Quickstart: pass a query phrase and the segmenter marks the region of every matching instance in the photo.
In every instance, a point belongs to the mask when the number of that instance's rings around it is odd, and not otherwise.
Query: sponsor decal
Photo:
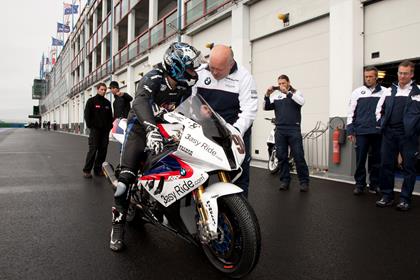
[[[98,105],[95,105],[95,108],[100,108],[102,106]]]
[[[213,156],[217,157],[216,156],[216,152],[213,147],[210,147],[207,143],[203,143],[201,146],[201,148],[202,148],[207,152]]]
[[[194,129],[198,127],[200,127],[200,125],[199,124],[194,122],[195,123],[191,123],[189,126],[189,128]]]
[[[258,95],[256,90],[251,90],[251,99],[258,99]]]
[[[210,85],[211,81],[211,78],[209,77],[207,77],[204,82],[206,86],[207,85]]]
[[[181,176],[185,176],[186,174],[186,170],[183,168],[181,168],[180,171]]]
[[[211,206],[210,201],[207,201],[206,204],[206,206],[210,215],[211,219],[213,224],[216,224],[216,221],[214,216],[214,212]]]
[[[165,91],[167,88],[167,86],[163,84],[161,84],[160,89],[160,91]]]
[[[225,87],[230,88],[235,88],[235,85],[229,83],[225,83]]]
[[[176,114],[170,114],[169,116],[175,119],[180,122],[183,122],[184,120],[184,118]]]
[[[181,175],[171,175],[173,176],[169,176],[167,180],[168,181],[172,181],[177,180],[181,178]]]
[[[191,134],[187,134],[185,137],[185,139],[190,141],[190,142],[196,146],[200,145],[201,143],[200,141],[191,136]]]
[[[363,90],[362,89],[361,94],[365,94],[367,92]]]
[[[162,202],[166,205],[171,202],[180,198],[181,198],[188,193],[197,186],[202,184],[205,180],[206,179],[203,173],[198,179],[194,181],[190,180],[185,180],[181,183],[178,184],[173,187],[173,191],[168,194],[164,195],[160,195],[160,198],[164,201]]]

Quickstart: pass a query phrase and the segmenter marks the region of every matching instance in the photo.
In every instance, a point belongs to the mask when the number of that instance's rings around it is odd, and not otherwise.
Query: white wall
[[[258,115],[253,127],[253,151],[257,149],[261,152],[252,156],[258,159],[267,159],[266,146],[266,140],[272,127],[264,118],[267,117],[274,117],[274,111],[263,111],[263,97],[268,87],[277,84],[277,77],[281,74],[285,74],[289,76],[292,85],[303,93],[305,100],[305,104],[302,108],[302,132],[306,132],[312,129],[315,125],[317,121],[328,123],[329,109],[329,22],[328,16],[309,23],[253,42],[252,47],[252,73],[256,81],[260,102]]]
[[[204,46],[208,43],[223,44],[227,45],[231,45],[232,27],[231,18],[229,17],[215,24],[208,27],[207,29],[203,30],[196,34],[192,36],[191,40],[191,44],[196,48],[202,52],[203,57],[209,54],[210,50]]]
[[[416,0],[389,0],[378,2],[365,7],[365,65],[380,64],[410,58],[416,58],[420,57],[420,38],[419,34],[420,26],[420,1]],[[371,59],[371,53],[380,51],[380,58]]]
[[[252,41],[258,38],[285,28],[282,21],[281,21],[276,17],[280,13],[284,14],[289,13],[290,26],[303,22],[328,13],[329,9],[329,0],[263,0],[265,1],[260,1],[250,6],[250,37]]]

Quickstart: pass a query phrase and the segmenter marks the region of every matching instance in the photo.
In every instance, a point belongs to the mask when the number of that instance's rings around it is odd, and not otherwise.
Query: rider
[[[128,116],[126,135],[120,161],[121,169],[119,180],[114,196],[114,201],[115,207],[112,208],[112,227],[110,245],[111,250],[116,251],[121,251],[124,247],[124,226],[129,203],[129,186],[134,183],[140,166],[141,159],[145,160],[145,149],[157,154],[162,150],[163,146],[162,141],[162,137],[156,125],[155,116],[159,111],[163,110],[172,111],[184,100],[191,94],[191,87],[196,83],[198,76],[194,69],[200,66],[201,59],[200,52],[193,47],[185,43],[176,42],[171,44],[164,54],[163,61],[157,67],[146,74],[140,81],[137,87],[135,97],[132,108]]]

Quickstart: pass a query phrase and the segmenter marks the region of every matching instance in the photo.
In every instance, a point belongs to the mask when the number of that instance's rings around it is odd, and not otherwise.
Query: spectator
[[[366,188],[366,162],[369,149],[371,149],[372,156],[369,159],[369,164],[371,167],[369,177],[370,181],[369,188],[369,192],[374,193],[379,192],[379,179],[380,157],[381,138],[380,127],[377,125],[375,113],[376,107],[380,98],[387,89],[380,86],[377,81],[378,77],[378,70],[374,67],[366,67],[364,71],[364,85],[356,89],[352,93],[349,108],[349,112],[347,122],[348,140],[355,144],[356,156],[356,168],[354,176],[356,184],[353,191],[354,195],[358,195],[363,194]]]
[[[199,76],[199,80],[193,89],[193,93],[197,93],[201,95],[211,107],[229,123],[233,125],[242,135],[245,145],[246,156],[242,165],[243,173],[235,183],[242,188],[246,197],[248,196],[249,180],[249,169],[251,158],[251,149],[250,145],[251,139],[251,128],[256,116],[258,108],[258,99],[255,82],[250,73],[243,67],[236,63],[233,52],[230,47],[222,45],[217,45],[212,48],[208,64],[204,64],[197,72]]]
[[[289,145],[295,162],[300,185],[300,192],[307,192],[309,189],[309,174],[308,167],[304,158],[303,141],[301,133],[301,108],[304,104],[304,98],[301,92],[293,88],[287,75],[280,75],[278,78],[278,86],[268,88],[264,99],[265,103],[264,110],[274,110],[276,122],[275,141],[280,174],[280,190],[288,190],[291,180],[289,166]]]
[[[120,91],[118,82],[114,81],[111,81],[109,88],[111,91],[115,99],[113,103],[114,115],[114,119],[117,118],[127,118],[128,114],[130,110],[130,103],[133,99],[128,93],[122,92]]]
[[[378,103],[376,110],[376,117],[378,121],[380,120],[383,132],[382,145],[381,176],[380,187],[382,195],[381,199],[376,202],[377,207],[385,207],[392,206],[394,202],[394,180],[395,164],[397,160],[398,153],[401,153],[402,159],[402,173],[404,178],[401,191],[399,203],[397,205],[397,209],[403,211],[410,210],[412,194],[416,180],[416,155],[418,152],[418,136],[420,132],[420,88],[413,82],[414,70],[414,63],[408,61],[404,61],[399,64],[397,75],[398,75],[398,84],[394,84],[383,94]]]
[[[47,128],[50,132],[51,125],[51,123],[49,120],[47,123]]]
[[[89,98],[86,104],[84,115],[87,127],[89,128],[89,150],[86,156],[86,161],[83,170],[83,176],[86,178],[92,178],[91,170],[94,169],[94,174],[97,176],[103,176],[102,167],[102,163],[105,161],[109,139],[109,132],[112,127],[113,120],[112,115],[111,103],[104,97],[106,92],[107,86],[103,83],[99,83],[97,87],[97,94],[93,97]]]

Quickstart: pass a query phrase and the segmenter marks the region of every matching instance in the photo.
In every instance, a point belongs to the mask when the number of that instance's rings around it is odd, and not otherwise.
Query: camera
[[[278,86],[273,86],[272,89],[275,90],[280,90],[280,87]]]

